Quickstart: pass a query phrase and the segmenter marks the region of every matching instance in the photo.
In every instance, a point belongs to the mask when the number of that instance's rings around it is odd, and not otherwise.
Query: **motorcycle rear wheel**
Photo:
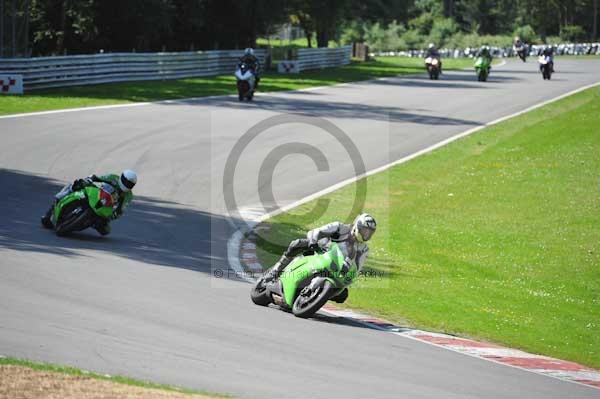
[[[313,292],[304,290],[310,290],[309,286],[305,287],[295,300],[292,309],[293,314],[297,317],[304,318],[308,318],[312,316],[329,300],[335,289],[330,281],[324,280],[320,285],[319,284]]]
[[[254,285],[251,291],[251,300],[257,305],[262,306],[266,306],[270,304],[271,300],[269,296],[266,291],[266,289],[263,282],[264,278],[260,277]]]

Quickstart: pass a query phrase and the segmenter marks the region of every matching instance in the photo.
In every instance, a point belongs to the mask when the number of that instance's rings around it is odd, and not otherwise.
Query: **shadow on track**
[[[62,188],[63,183],[43,177],[12,170],[0,169],[0,194],[3,199],[3,207],[8,210],[0,222],[0,250],[5,249],[28,252],[40,252],[69,257],[86,257],[85,251],[98,251],[151,264],[188,269],[210,273],[212,261],[226,266],[226,259],[218,259],[211,254],[211,242],[228,240],[227,221],[222,217],[203,212],[179,204],[138,196],[126,211],[124,217],[111,223],[112,231],[109,236],[101,237],[92,228],[60,239],[53,232],[40,226],[40,216],[48,209],[53,195]],[[217,228],[210,228],[215,223],[223,223]]]
[[[398,122],[407,122],[424,125],[478,125],[478,122],[464,119],[439,116],[428,114],[418,114],[398,107],[329,101],[320,101],[313,99],[289,98],[284,99],[276,96],[262,96],[252,103],[241,103],[232,97],[211,99],[210,105],[224,107],[230,109],[248,109],[252,108],[275,112],[297,114],[328,118],[365,119]],[[197,101],[189,101],[190,105]],[[186,103],[184,100],[177,103]]]

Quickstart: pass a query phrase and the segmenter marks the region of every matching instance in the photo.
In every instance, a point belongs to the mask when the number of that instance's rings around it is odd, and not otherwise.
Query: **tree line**
[[[45,55],[127,51],[176,51],[241,48],[255,46],[257,38],[273,35],[283,25],[289,23],[301,27],[310,46],[326,47],[332,42],[368,41],[372,46],[406,48],[422,46],[425,41],[434,40],[440,45],[488,36],[522,34],[529,40],[545,40],[551,36],[572,40],[589,40],[598,38],[598,0],[323,0],[0,0],[0,56],[19,54]]]

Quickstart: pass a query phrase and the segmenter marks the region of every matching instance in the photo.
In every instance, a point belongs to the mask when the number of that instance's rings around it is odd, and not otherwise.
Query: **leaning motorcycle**
[[[254,70],[246,63],[240,63],[236,71],[235,72],[235,76],[237,80],[237,84],[238,96],[239,101],[243,101],[245,99],[252,101],[254,94],[255,87],[256,83],[256,78]]]
[[[440,69],[440,60],[437,58],[431,57],[427,57],[425,60],[426,69],[427,69],[430,79],[435,80],[439,79]]]
[[[540,55],[538,58],[541,73],[544,80],[549,80],[551,79],[552,71],[552,62],[550,56]]]
[[[489,75],[491,67],[491,63],[490,59],[483,57],[478,57],[474,65],[475,70],[478,78],[478,81],[483,81],[483,82],[487,81],[487,79]]]
[[[55,232],[59,236],[63,236],[76,231],[80,231],[92,226],[101,219],[109,219],[113,213],[114,207],[118,202],[118,195],[114,187],[107,183],[102,183],[98,182],[90,185],[80,190],[74,191],[64,197],[55,204],[51,217]]]
[[[318,250],[313,254],[307,254],[296,258],[289,264],[278,278],[265,282],[264,275],[254,285],[251,292],[251,299],[256,305],[266,306],[273,303],[284,309],[291,310],[294,315],[301,318],[307,318],[313,315],[329,300],[336,300],[342,295],[344,290],[357,278],[358,272],[356,264],[345,257],[338,244],[332,242],[327,250]]]

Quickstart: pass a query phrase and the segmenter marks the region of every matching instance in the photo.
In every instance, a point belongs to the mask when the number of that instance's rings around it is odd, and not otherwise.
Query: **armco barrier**
[[[307,70],[342,66],[350,63],[352,50],[352,46],[344,46],[336,48],[308,48],[298,49],[294,60],[285,60],[280,62],[277,70],[281,73],[298,73]]]
[[[27,58],[0,58],[0,75],[17,74],[22,75],[25,90],[31,90],[58,87],[127,81],[175,79],[189,77],[211,76],[234,72],[237,65],[238,58],[244,53],[240,50],[217,50],[201,52],[156,53],[119,53],[67,56]],[[266,54],[266,50],[256,50],[255,54],[263,64]]]

